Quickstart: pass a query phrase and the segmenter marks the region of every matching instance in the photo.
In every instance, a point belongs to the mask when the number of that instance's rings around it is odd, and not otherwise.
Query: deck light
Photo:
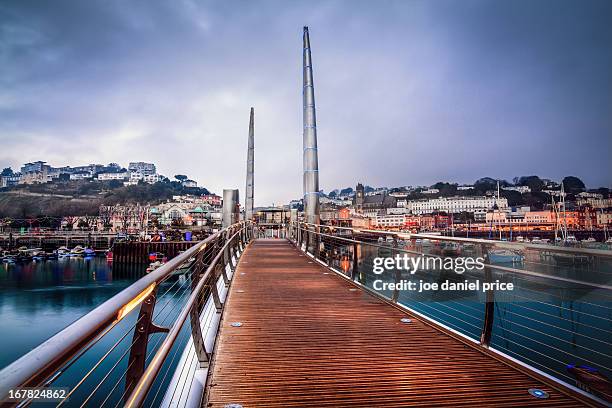
[[[545,391],[540,389],[534,388],[532,388],[528,390],[529,394],[539,399],[545,399],[549,398],[549,394]]]
[[[234,322],[230,324],[232,325],[230,326],[235,327],[241,327],[243,324],[240,322]]]
[[[412,319],[408,318],[402,318],[399,320],[403,323],[411,323],[412,321]]]

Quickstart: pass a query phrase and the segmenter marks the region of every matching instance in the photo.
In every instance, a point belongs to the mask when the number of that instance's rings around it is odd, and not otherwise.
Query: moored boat
[[[443,255],[457,256],[460,252],[460,245],[454,242],[446,242],[442,244],[442,246],[441,250]]]
[[[85,255],[85,248],[79,245],[77,245],[71,250],[70,251],[70,256],[76,257]]]

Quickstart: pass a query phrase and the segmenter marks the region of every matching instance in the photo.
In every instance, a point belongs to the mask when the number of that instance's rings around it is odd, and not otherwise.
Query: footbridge
[[[612,251],[338,227],[320,222],[316,120],[309,33],[305,27],[303,40],[304,176],[303,214],[293,210],[290,219],[259,225],[254,221],[254,111],[250,111],[245,211],[240,215],[237,189],[223,190],[223,228],[144,276],[0,371],[0,405],[24,406],[105,407],[386,407],[540,407],[610,406],[612,365]],[[467,257],[475,261],[470,269],[466,263]]]

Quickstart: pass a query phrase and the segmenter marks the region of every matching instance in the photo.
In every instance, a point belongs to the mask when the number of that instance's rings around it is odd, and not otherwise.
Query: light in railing
[[[152,293],[155,288],[156,284],[154,282],[150,285],[133,299],[121,308],[118,312],[117,317],[117,321],[120,321]]]

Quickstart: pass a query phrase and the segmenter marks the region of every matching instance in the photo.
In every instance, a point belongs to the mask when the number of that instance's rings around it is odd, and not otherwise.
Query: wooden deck
[[[359,289],[341,277],[331,273],[284,240],[257,240],[250,245],[241,258],[231,289],[223,320],[209,383],[207,407],[223,407],[233,403],[246,407],[441,407],[475,406],[508,407],[540,406],[569,407],[582,406],[579,402],[544,384],[436,329]],[[550,399],[536,399],[528,393],[528,388],[540,388],[550,393]],[[400,319],[409,316],[413,323],[401,323]],[[235,322],[243,323],[241,327],[232,327]]]

